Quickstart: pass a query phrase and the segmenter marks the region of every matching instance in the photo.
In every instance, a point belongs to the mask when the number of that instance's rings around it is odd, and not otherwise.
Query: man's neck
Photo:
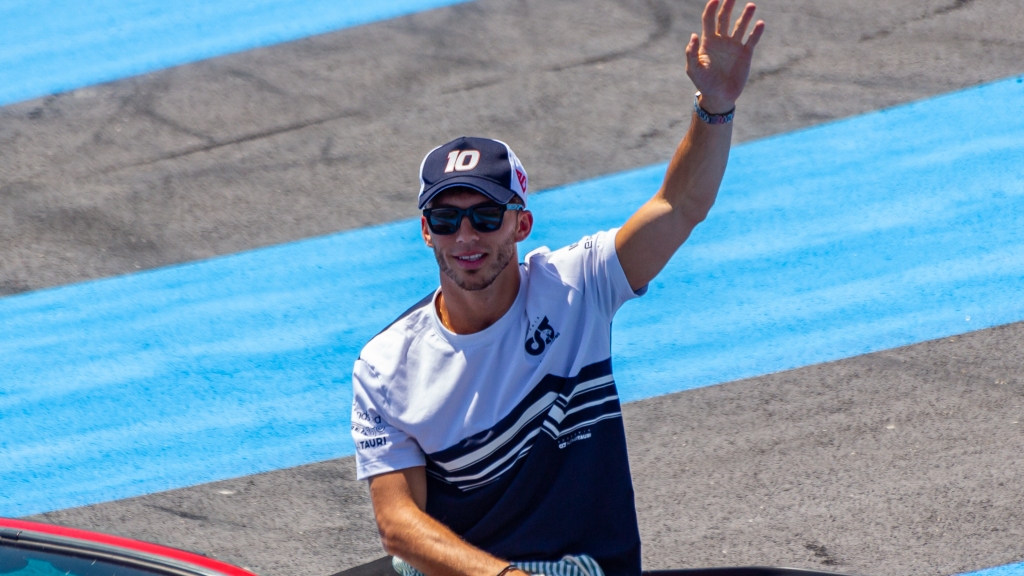
[[[492,284],[483,290],[469,291],[461,288],[445,275],[441,274],[441,292],[436,301],[436,310],[444,326],[456,334],[470,334],[482,331],[496,322],[511,308],[517,298],[520,287],[520,278],[519,267],[514,259],[499,275]]]

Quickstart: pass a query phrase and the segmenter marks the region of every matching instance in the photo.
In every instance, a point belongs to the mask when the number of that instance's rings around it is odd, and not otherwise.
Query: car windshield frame
[[[209,567],[197,565],[186,561],[120,546],[72,537],[49,534],[25,529],[0,527],[0,547],[6,547],[30,550],[84,559],[95,560],[166,576],[233,576]]]

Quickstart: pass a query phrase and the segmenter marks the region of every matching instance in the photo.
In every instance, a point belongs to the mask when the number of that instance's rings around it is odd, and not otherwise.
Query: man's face
[[[505,212],[501,228],[493,232],[479,232],[472,227],[468,217],[464,217],[457,232],[450,235],[435,235],[430,232],[425,217],[421,217],[422,232],[426,244],[432,247],[441,272],[462,289],[470,291],[482,290],[492,285],[506,267],[517,259],[516,243],[526,238],[532,227],[532,215],[527,211],[510,211]],[[445,207],[467,208],[481,204],[493,204],[493,200],[471,189],[457,188],[440,194],[429,203],[430,208]]]

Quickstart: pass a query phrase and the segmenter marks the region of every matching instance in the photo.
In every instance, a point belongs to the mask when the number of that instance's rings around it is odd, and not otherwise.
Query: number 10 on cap
[[[480,159],[480,152],[476,150],[452,150],[448,155],[448,161],[444,172],[449,173],[456,171],[469,171],[476,167]]]

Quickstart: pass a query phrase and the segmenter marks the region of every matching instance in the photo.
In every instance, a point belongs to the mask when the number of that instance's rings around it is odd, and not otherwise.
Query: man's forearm
[[[379,526],[385,549],[388,553],[399,557],[428,576],[494,576],[509,564],[467,543],[443,524],[417,509],[407,511]]]
[[[694,114],[690,128],[675,152],[660,190],[625,223],[616,236],[616,248],[622,266],[631,287],[636,290],[650,282],[663,268],[675,252],[686,240],[695,226],[704,220],[715,201],[727,162],[731,140],[731,124],[711,125],[705,123]]]
[[[509,564],[467,543],[447,527],[424,512],[426,504],[426,484],[425,471],[422,466],[375,476],[370,482],[370,493],[383,546],[388,554],[397,556],[428,576],[494,576]]]
[[[704,220],[715,201],[726,167],[731,146],[732,124],[712,125],[706,123],[693,113],[690,129],[678,147],[669,166],[659,195],[672,207],[674,212],[692,226]]]

